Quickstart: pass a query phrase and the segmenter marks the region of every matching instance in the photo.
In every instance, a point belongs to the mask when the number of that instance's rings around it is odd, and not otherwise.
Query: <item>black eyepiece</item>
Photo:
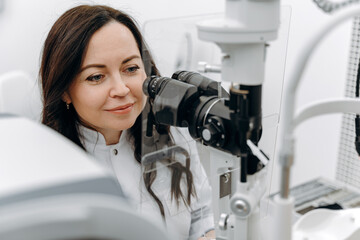
[[[172,75],[172,79],[174,79],[191,84],[197,87],[200,94],[201,95],[210,96],[214,95],[218,95],[219,86],[218,82],[208,78],[196,72],[186,71],[177,71]],[[224,90],[226,89],[221,89],[221,96],[226,97],[228,97],[228,93]]]
[[[159,92],[162,88],[162,86],[172,79],[165,77],[153,76],[149,76],[151,77],[147,77],[143,84],[143,93],[151,98],[155,98],[155,97]]]

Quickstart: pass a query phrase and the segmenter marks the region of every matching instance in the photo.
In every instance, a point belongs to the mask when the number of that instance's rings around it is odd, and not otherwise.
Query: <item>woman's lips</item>
[[[131,112],[132,109],[134,104],[125,104],[127,105],[120,106],[107,110],[109,112],[116,114],[126,114],[130,112]]]

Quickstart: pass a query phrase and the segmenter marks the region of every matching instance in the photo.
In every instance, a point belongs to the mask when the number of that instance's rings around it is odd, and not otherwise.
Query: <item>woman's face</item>
[[[118,142],[122,130],[128,129],[132,126],[144,107],[145,101],[145,97],[142,91],[142,84],[146,77],[144,66],[141,57],[135,38],[129,29],[124,25],[114,21],[107,24],[94,33],[90,40],[80,71],[67,92],[64,93],[63,100],[67,103],[72,103],[82,123],[86,126],[94,128],[104,136],[107,144],[113,144]]]

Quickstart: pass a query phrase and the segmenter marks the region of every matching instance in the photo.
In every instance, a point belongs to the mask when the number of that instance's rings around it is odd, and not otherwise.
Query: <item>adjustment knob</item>
[[[203,140],[209,143],[214,143],[219,137],[220,132],[219,131],[213,123],[209,123],[211,124],[206,124],[203,128],[201,133],[202,137]]]
[[[201,136],[203,140],[206,144],[216,146],[218,147],[223,145],[223,142],[225,137],[223,127],[220,121],[214,117],[208,119],[207,124],[204,125],[201,129]]]

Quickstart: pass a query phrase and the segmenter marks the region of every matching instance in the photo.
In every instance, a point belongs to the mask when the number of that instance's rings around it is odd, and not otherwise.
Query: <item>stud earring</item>
[[[68,103],[67,104],[66,102],[66,107],[68,111],[70,106]]]

